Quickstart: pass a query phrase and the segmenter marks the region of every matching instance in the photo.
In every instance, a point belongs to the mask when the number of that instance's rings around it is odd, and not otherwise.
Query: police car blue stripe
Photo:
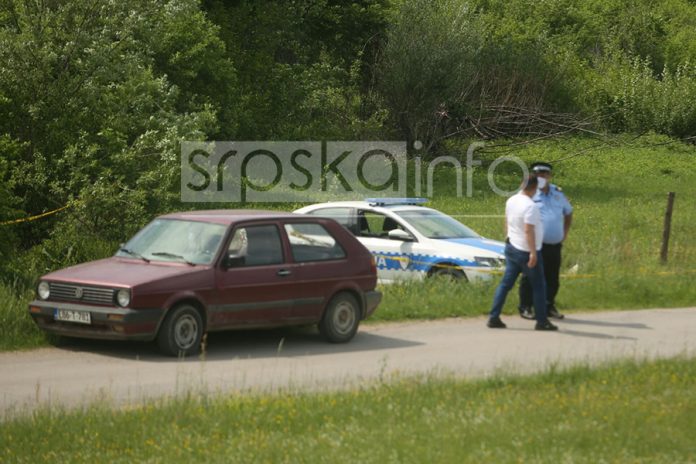
[[[460,238],[456,239],[443,239],[446,241],[470,246],[502,254],[504,253],[504,245],[493,242],[485,239],[477,238]]]
[[[451,257],[417,254],[372,251],[372,254],[375,255],[378,269],[387,270],[397,270],[426,272],[430,270],[434,264],[447,262],[457,266],[468,267],[482,267],[479,264],[473,261]]]

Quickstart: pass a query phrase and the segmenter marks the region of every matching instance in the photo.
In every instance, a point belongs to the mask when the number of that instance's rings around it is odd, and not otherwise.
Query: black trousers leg
[[[555,298],[559,289],[559,278],[561,263],[561,257],[562,243],[554,244],[555,245],[544,244],[541,251],[544,259],[544,267],[547,290],[547,305],[555,305]]]
[[[559,278],[561,262],[561,255],[562,243],[557,244],[543,244],[541,251],[544,263],[544,271],[546,283],[547,297],[547,305],[555,305],[555,298],[559,289]],[[531,308],[533,305],[532,288],[525,276],[522,276],[519,287],[519,292],[520,308]]]

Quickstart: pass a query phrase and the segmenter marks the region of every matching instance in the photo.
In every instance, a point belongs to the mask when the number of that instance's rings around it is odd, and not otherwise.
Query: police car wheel
[[[430,273],[430,277],[443,278],[454,280],[464,279],[465,281],[467,280],[466,275],[462,271],[458,269],[446,268],[442,268],[434,270]]]

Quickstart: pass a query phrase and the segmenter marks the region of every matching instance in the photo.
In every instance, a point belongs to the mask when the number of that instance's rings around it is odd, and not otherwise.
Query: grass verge
[[[693,284],[696,274],[658,274],[635,274],[624,271],[594,277],[562,278],[558,305],[562,312],[577,310],[635,309],[681,307],[693,306],[696,302],[696,288]],[[383,300],[378,309],[368,321],[389,321],[478,316],[489,313],[498,278],[486,283],[455,285],[443,279],[430,279],[423,282],[382,285]],[[516,314],[519,300],[516,287],[508,296],[504,309],[504,314]]]
[[[696,427],[696,360],[678,359],[642,363],[624,362],[595,370],[584,366],[521,377],[498,376],[488,380],[468,381],[438,378],[402,379],[359,390],[339,393],[257,396],[202,397],[163,401],[129,410],[113,410],[105,406],[70,412],[50,409],[0,424],[0,461],[5,463],[70,462],[344,462],[589,462],[693,462],[696,456],[693,431]]]
[[[46,335],[39,330],[28,313],[27,303],[32,300],[33,290],[22,290],[16,285],[4,285],[0,282],[0,327],[2,327],[2,336],[0,336],[0,351],[39,347],[46,344],[48,339]]]

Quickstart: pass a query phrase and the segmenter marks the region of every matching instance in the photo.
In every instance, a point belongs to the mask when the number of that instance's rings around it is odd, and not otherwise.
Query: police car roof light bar
[[[366,198],[365,201],[369,204],[373,206],[403,205],[418,205],[426,203],[429,201],[425,198]]]

